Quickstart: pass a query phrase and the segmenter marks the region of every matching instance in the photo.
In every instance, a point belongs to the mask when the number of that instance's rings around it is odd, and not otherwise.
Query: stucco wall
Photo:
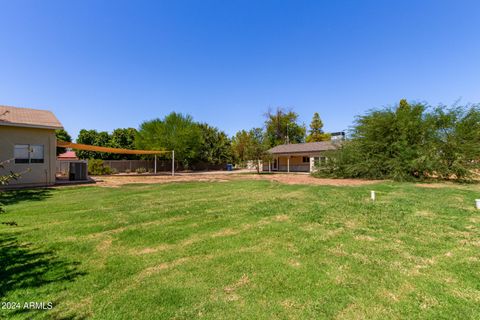
[[[5,169],[0,169],[0,174],[12,171],[16,173],[22,173],[21,177],[16,181],[12,181],[10,185],[19,184],[33,184],[50,185],[55,183],[56,140],[55,134],[55,130],[4,126],[0,126],[0,161],[11,160],[5,167]],[[17,144],[32,144],[44,146],[44,163],[14,164],[14,146]]]

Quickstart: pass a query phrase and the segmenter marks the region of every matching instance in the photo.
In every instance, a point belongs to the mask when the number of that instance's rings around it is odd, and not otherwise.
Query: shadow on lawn
[[[0,300],[5,301],[9,293],[20,290],[32,293],[38,292],[42,287],[55,283],[58,289],[58,284],[71,282],[80,276],[86,273],[78,271],[79,262],[74,262],[64,261],[58,258],[52,250],[40,250],[29,244],[20,243],[16,237],[12,235],[0,235]],[[33,312],[45,312],[44,310],[26,309],[16,309],[13,314],[21,314]],[[46,299],[41,296],[36,296],[35,299],[27,299],[44,303]],[[17,301],[22,304],[29,301]],[[49,290],[40,290],[49,293]],[[55,301],[54,306],[53,310],[55,310]]]
[[[4,191],[0,190],[0,203],[6,206],[14,204],[25,201],[40,201],[51,197],[51,189],[45,188],[41,189],[30,189],[14,190]]]

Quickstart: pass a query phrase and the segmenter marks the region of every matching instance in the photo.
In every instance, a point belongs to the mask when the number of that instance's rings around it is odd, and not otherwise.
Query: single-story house
[[[56,140],[55,129],[63,129],[62,125],[52,112],[45,110],[39,110],[6,106],[0,106],[0,162],[3,162],[4,168],[0,170],[0,175],[12,172],[21,174],[19,179],[10,183],[12,185],[53,185],[55,182],[56,164]]]
[[[320,142],[304,143],[279,145],[272,148],[267,151],[270,154],[271,160],[263,162],[263,171],[297,172],[310,172],[314,171],[314,165],[317,161],[321,163],[326,160],[324,153],[330,150],[334,150],[338,147],[339,143],[330,141],[324,141]]]

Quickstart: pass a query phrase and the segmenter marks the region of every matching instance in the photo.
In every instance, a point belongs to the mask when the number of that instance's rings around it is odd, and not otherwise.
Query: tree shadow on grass
[[[40,189],[30,189],[12,190],[6,191],[8,190],[0,190],[0,203],[6,206],[26,201],[41,201],[51,197],[51,189],[45,188]]]
[[[77,277],[85,275],[85,273],[78,271],[79,262],[64,261],[57,257],[53,251],[49,250],[43,250],[36,248],[31,244],[23,244],[13,235],[0,235],[0,301],[9,301],[8,296],[11,294],[20,295],[14,291],[33,293],[40,291],[49,292],[46,286],[55,284],[58,289],[58,284],[62,284],[62,288],[67,282],[73,282]],[[45,313],[45,310],[25,309],[21,309],[11,310],[13,314],[24,314],[28,319],[36,312]],[[45,302],[45,298],[38,296],[33,301]],[[22,304],[30,301],[17,301]],[[52,287],[52,291],[57,290]]]

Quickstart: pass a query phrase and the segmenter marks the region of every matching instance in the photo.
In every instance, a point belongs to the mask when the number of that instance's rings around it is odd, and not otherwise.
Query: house
[[[3,162],[5,168],[0,169],[0,175],[12,172],[21,174],[21,177],[15,181],[11,181],[10,185],[51,185],[55,183],[56,161],[56,140],[55,129],[62,129],[62,125],[52,112],[45,110],[39,110],[6,106],[0,106],[0,162]]]
[[[263,166],[263,171],[299,172],[312,172],[314,169],[314,163],[318,161],[322,162],[326,160],[324,153],[330,150],[335,150],[339,144],[331,141],[323,141],[321,142],[303,143],[278,145],[267,151],[270,155],[271,159],[270,161],[264,161]]]

